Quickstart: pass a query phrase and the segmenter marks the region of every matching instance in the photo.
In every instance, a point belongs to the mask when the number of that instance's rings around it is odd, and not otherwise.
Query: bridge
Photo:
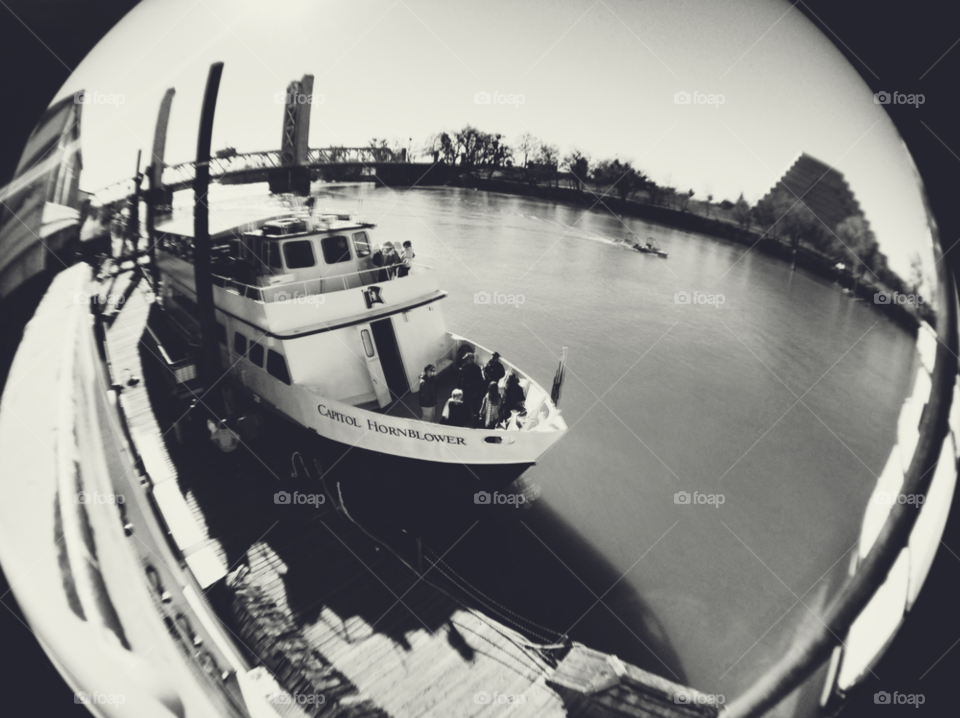
[[[313,179],[358,180],[381,177],[386,184],[400,184],[409,176],[411,184],[435,166],[433,162],[409,162],[405,148],[396,153],[388,147],[362,147],[308,148],[306,162],[294,165],[284,164],[282,149],[230,154],[209,160],[210,178],[225,184],[243,184],[268,181],[272,186],[288,184],[289,173],[309,174]],[[174,192],[191,187],[195,176],[196,162],[190,161],[162,167],[162,184],[166,191]],[[131,196],[134,190],[134,179],[124,178],[95,192],[96,198],[105,204],[111,204]]]

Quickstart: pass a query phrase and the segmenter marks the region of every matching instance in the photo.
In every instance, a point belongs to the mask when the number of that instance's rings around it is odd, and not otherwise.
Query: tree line
[[[577,147],[562,155],[557,145],[542,141],[529,132],[523,134],[511,145],[502,134],[485,132],[469,124],[457,131],[437,133],[428,138],[419,155],[454,169],[460,174],[487,179],[495,178],[525,183],[533,187],[566,187],[577,192],[619,197],[622,202],[631,200],[682,212],[691,211],[695,191],[658,183],[630,162],[615,157],[596,160]],[[774,191],[752,206],[741,193],[736,201],[724,200],[715,205],[711,193],[699,205],[707,217],[734,224],[744,231],[759,231],[763,236],[789,245],[795,253],[801,249],[820,254],[841,265],[853,278],[855,285],[869,275],[888,287],[917,293],[923,281],[922,266],[918,256],[912,263],[910,277],[905,281],[890,269],[864,216],[853,207],[846,219],[829,227],[805,204],[779,183]],[[392,148],[386,139],[372,139],[369,145],[399,156],[404,150],[395,142]]]

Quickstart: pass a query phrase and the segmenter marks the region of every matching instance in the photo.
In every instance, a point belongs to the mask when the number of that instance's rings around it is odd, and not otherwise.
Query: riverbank
[[[536,185],[499,176],[488,178],[452,171],[447,165],[423,163],[416,186],[445,186],[466,188],[495,193],[533,198],[584,209],[604,209],[622,217],[629,217],[671,228],[733,242],[792,264],[810,274],[837,284],[855,299],[868,302],[892,321],[912,334],[916,332],[921,318],[935,326],[936,315],[929,303],[919,305],[917,311],[896,301],[896,296],[911,294],[905,286],[888,286],[868,275],[857,280],[848,272],[837,272],[835,259],[807,246],[793,247],[753,229],[744,229],[731,220],[720,218],[727,212],[710,204],[718,216],[714,217],[631,199],[622,200],[617,196],[595,192],[588,188],[581,191],[567,187]],[[409,186],[408,172],[392,176],[378,172],[377,181],[387,186]],[[883,301],[884,295],[892,301]]]

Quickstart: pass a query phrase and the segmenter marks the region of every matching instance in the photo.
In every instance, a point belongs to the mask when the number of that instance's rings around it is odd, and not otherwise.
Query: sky
[[[213,150],[231,146],[241,152],[280,148],[282,108],[274,96],[308,72],[315,78],[309,146],[364,146],[375,136],[419,148],[436,131],[455,131],[468,123],[514,142],[526,131],[566,152],[576,147],[594,157],[628,160],[659,183],[694,189],[697,197],[735,200],[742,191],[751,204],[768,191],[802,150],[844,173],[894,270],[906,275],[914,251],[931,267],[929,233],[916,170],[893,125],[857,73],[824,35],[784,0],[488,0],[481,2],[422,0],[146,0],[131,11],[88,55],[52,101],[84,89],[95,100],[83,107],[83,189],[93,191],[133,173],[138,148],[149,153],[159,104],[166,87],[176,87],[165,158],[168,164],[194,159],[199,112],[208,68],[215,61],[225,62],[213,135]],[[688,93],[702,102],[676,103],[677,93]],[[505,102],[475,103],[481,91]]]

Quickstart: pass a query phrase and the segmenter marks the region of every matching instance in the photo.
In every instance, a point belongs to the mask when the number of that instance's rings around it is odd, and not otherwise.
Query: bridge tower
[[[289,84],[283,99],[283,118],[280,157],[282,170],[271,174],[269,185],[271,192],[290,192],[301,195],[309,195],[310,171],[307,166],[310,116],[313,97],[313,75],[307,74],[299,81],[294,81]]]

